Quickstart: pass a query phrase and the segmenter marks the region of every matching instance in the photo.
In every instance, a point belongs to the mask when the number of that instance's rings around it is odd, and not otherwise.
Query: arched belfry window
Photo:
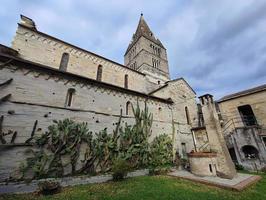
[[[66,101],[65,106],[67,107],[71,107],[73,103],[73,98],[75,91],[75,89],[73,88],[69,88],[67,92]]]
[[[60,67],[59,65],[59,70],[63,71],[67,71],[67,67],[69,59],[69,54],[67,53],[63,53],[61,58]]]
[[[126,74],[124,78],[124,87],[127,88],[128,88],[128,75]]]
[[[187,122],[187,124],[191,124],[189,113],[188,107],[185,107],[185,111]]]
[[[103,65],[99,65],[97,71],[97,75],[96,80],[101,81],[102,81],[102,69],[103,71],[102,66]]]
[[[130,101],[127,101],[126,106],[126,115],[130,115],[132,110],[132,106]]]

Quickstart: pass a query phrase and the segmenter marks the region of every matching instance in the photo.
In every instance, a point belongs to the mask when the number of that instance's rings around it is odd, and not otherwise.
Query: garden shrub
[[[235,169],[238,170],[244,170],[244,169],[243,165],[236,163],[235,164]]]
[[[163,134],[154,138],[153,142],[151,143],[150,152],[150,166],[151,166],[155,167],[168,165],[172,163],[172,141],[170,137],[165,134]]]
[[[188,171],[189,167],[189,162],[187,158],[181,158],[180,160],[180,164],[183,169],[187,169]]]
[[[121,158],[116,158],[118,159],[114,160],[113,164],[112,171],[113,180],[115,181],[119,181],[124,179],[127,175],[130,169],[130,167],[126,160],[125,160]]]
[[[266,166],[264,166],[260,171],[264,173],[266,173]]]
[[[44,195],[51,195],[57,193],[61,190],[61,187],[59,182],[54,180],[44,180],[46,181],[41,181],[38,183],[39,193],[43,194]]]
[[[137,103],[136,109],[132,106],[135,122],[131,125],[126,124],[122,127],[120,126],[122,116],[121,114],[116,127],[112,133],[108,133],[107,128],[94,134],[90,131],[86,123],[81,123],[68,119],[56,121],[48,127],[48,131],[38,137],[33,138],[32,141],[34,148],[29,149],[28,152],[31,156],[27,158],[25,162],[22,163],[20,168],[24,179],[36,179],[52,177],[59,177],[80,174],[94,174],[113,171],[114,180],[123,179],[127,174],[129,166],[132,169],[144,168],[150,166],[153,168],[155,173],[163,173],[167,168],[166,166],[172,163],[172,142],[170,137],[165,134],[156,137],[151,144],[147,141],[151,135],[151,130],[153,119],[152,113],[150,113],[146,104],[142,111]],[[81,152],[81,145],[86,150]],[[32,177],[28,178],[29,173]]]

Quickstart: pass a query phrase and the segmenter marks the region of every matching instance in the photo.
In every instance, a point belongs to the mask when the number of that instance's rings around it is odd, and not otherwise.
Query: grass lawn
[[[109,200],[144,200],[148,199],[155,200],[178,200],[176,199],[185,200],[187,199],[192,200],[204,200],[213,199],[217,200],[222,199],[239,199],[266,200],[266,174],[262,175],[263,179],[255,185],[241,192],[234,192],[214,187],[207,186],[189,181],[179,179],[165,176],[148,176],[131,178],[121,182],[111,182],[107,183],[77,186],[64,188],[61,193],[56,194],[52,196],[43,196],[35,194],[15,195],[10,195],[0,196],[0,200],[46,200],[50,199],[61,200],[85,200],[89,199],[96,200],[100,199]]]

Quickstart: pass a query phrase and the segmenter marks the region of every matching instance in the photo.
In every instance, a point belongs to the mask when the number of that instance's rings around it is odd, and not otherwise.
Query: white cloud
[[[0,19],[1,23],[0,30],[1,37],[0,42],[9,45],[16,29],[16,23],[21,13],[27,15],[36,21],[38,28],[42,31],[122,63],[125,50],[138,23],[140,12],[144,12],[144,16],[150,27],[167,48],[171,74],[172,78],[183,76],[199,94],[206,93],[212,93],[217,97],[242,89],[264,83],[266,79],[266,53],[266,40],[265,36],[266,30],[266,2],[262,0],[193,0],[189,1],[185,0],[149,0],[145,1],[139,0],[100,0],[96,1],[80,0],[73,1],[69,0],[27,1],[17,1],[2,0],[0,11]]]

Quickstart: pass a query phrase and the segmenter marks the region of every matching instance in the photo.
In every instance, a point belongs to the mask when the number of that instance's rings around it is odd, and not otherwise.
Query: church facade
[[[195,91],[191,87],[183,78],[170,79],[169,69],[166,49],[160,40],[153,33],[141,14],[137,28],[125,52],[123,65],[49,35],[38,30],[35,22],[31,19],[22,15],[14,38],[10,48],[0,44],[0,178],[0,182],[7,180],[26,158],[25,151],[30,146],[26,141],[34,135],[40,135],[47,131],[47,127],[52,124],[54,120],[61,120],[68,118],[78,122],[86,122],[90,130],[95,133],[107,128],[107,132],[113,132],[121,116],[121,125],[135,123],[132,108],[138,104],[142,110],[146,104],[153,115],[153,120],[150,140],[161,134],[167,134],[172,138],[173,148],[173,158],[177,155],[184,159],[190,155],[192,172],[213,176],[218,174],[222,177],[233,178],[236,174],[235,170],[224,140],[221,126],[212,96],[207,94],[200,97],[200,104],[197,103]]]
[[[202,114],[196,100],[196,93],[183,78],[170,79],[167,52],[161,41],[156,38],[141,15],[137,29],[124,55],[124,65],[118,63],[39,31],[35,23],[32,19],[22,16],[12,43],[11,48],[0,45],[0,95],[1,137],[5,135],[5,140],[11,141],[12,145],[2,143],[0,167],[0,181],[7,179],[15,168],[25,159],[24,153],[27,146],[25,142],[31,135],[33,128],[37,135],[45,132],[48,126],[55,120],[70,118],[76,121],[87,122],[91,131],[97,132],[106,128],[111,133],[122,114],[122,124],[134,122],[131,105],[136,106],[138,102],[142,109],[146,103],[153,116],[152,133],[151,139],[161,134],[168,134],[173,140],[173,154],[178,154],[182,157],[186,157],[189,152],[196,149],[194,130],[200,130],[196,127],[203,127]],[[16,140],[12,141],[12,134],[7,133],[16,133]],[[214,141],[214,146],[221,144]],[[226,165],[224,160],[222,165]]]

